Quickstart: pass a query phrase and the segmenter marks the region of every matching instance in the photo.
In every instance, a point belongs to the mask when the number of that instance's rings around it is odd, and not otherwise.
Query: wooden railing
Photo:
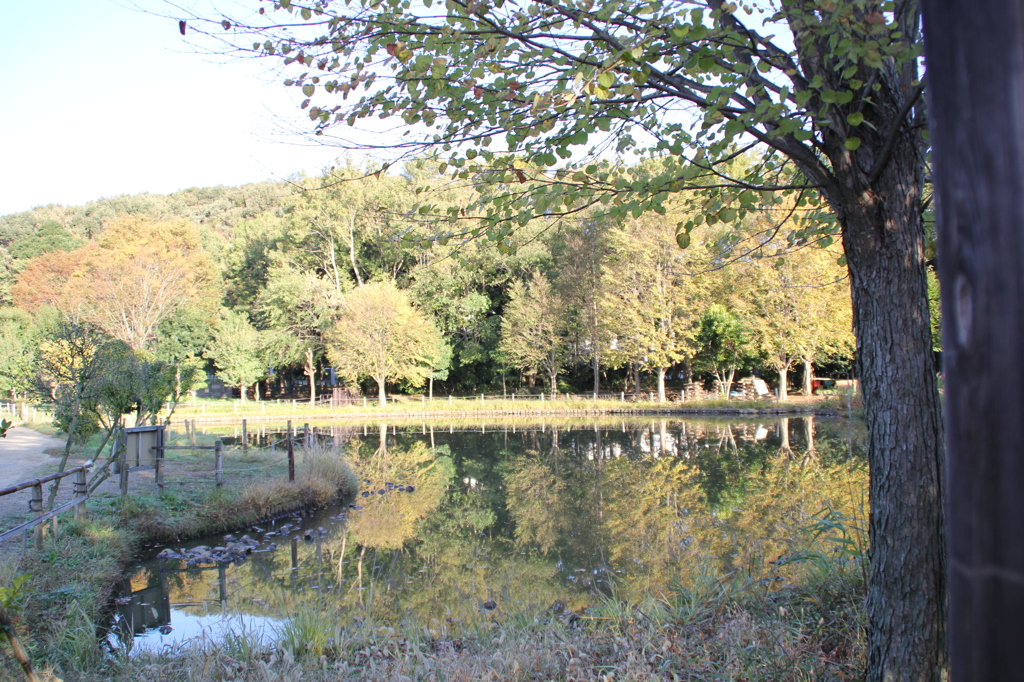
[[[29,510],[36,515],[33,519],[0,534],[0,541],[20,533],[24,534],[23,546],[27,546],[28,530],[35,528],[36,542],[38,548],[42,549],[42,524],[47,520],[52,518],[54,535],[57,531],[57,515],[73,506],[75,519],[81,518],[85,512],[85,503],[89,498],[86,474],[94,465],[90,463],[61,472],[17,484],[0,490],[0,497],[31,488],[33,496],[29,502]],[[48,512],[43,512],[43,484],[72,475],[76,475],[74,486],[74,499]]]

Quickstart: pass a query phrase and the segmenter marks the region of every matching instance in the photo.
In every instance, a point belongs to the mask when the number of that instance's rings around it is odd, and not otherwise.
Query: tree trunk
[[[305,367],[304,372],[309,379],[310,399],[310,404],[311,408],[316,406],[315,366],[313,350],[312,349],[308,349],[305,354]]]
[[[379,405],[383,407],[387,406],[387,400],[385,386],[385,379],[383,377],[379,379],[375,378],[378,384]]]
[[[434,379],[432,374],[429,378],[428,382],[429,388],[428,390],[429,394],[429,399],[432,403],[433,393],[433,387]]]
[[[549,372],[550,379],[551,397],[554,401],[557,395],[557,370],[554,372]]]
[[[657,367],[657,377],[658,399],[660,403],[666,402],[665,383],[666,368],[662,367]]]
[[[78,393],[74,402],[74,412],[70,423],[68,427],[68,432],[66,443],[58,469],[58,472],[62,472],[66,469],[66,465],[69,458],[73,441],[77,428],[81,406],[80,396],[83,388],[80,382],[75,389]],[[46,510],[52,510],[56,499],[60,484],[63,479],[57,479],[50,485],[50,493],[46,505]]]
[[[783,452],[790,453],[791,451],[790,433],[789,432],[790,422],[789,418],[783,418],[779,420],[778,427],[778,431],[781,439],[780,448]]]
[[[349,237],[347,241],[349,249],[349,256],[352,269],[359,287],[363,286],[362,278],[357,264],[355,255],[354,222],[354,212],[349,218]],[[339,294],[341,293],[339,286]]]
[[[240,400],[242,404],[246,404],[247,385],[240,385]]]
[[[600,384],[600,364],[598,354],[594,354],[592,358],[593,380],[594,389],[593,390],[595,399],[599,398]]]
[[[916,130],[901,136],[878,180],[870,187],[840,187],[840,197],[829,197],[840,221],[850,277],[860,376],[868,433],[868,457],[870,473],[870,578],[866,603],[868,625],[868,682],[944,679],[947,664],[945,595],[946,575],[943,509],[943,479],[942,416],[931,354],[931,338],[920,204],[923,179],[922,154]]]
[[[641,397],[640,376],[640,371],[638,363],[631,363],[631,369],[633,374],[634,386],[634,396],[637,401],[639,401]]]
[[[813,455],[815,451],[815,447],[814,434],[815,430],[814,425],[814,415],[808,415],[803,417],[804,427],[804,433],[806,445],[806,453],[809,455]]]
[[[811,359],[807,357],[802,357],[801,359],[803,366],[803,393],[806,397],[812,395],[813,390],[812,383],[812,371],[813,365]]]
[[[731,387],[735,379],[736,367],[735,365],[730,368],[727,377],[725,388],[725,398],[727,399],[730,397]]]
[[[788,367],[778,370],[779,382],[778,395],[778,399],[780,402],[788,399]]]

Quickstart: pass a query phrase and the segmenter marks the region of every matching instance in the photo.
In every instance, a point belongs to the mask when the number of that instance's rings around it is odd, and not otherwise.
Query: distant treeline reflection
[[[341,505],[300,520],[301,528],[324,528],[308,542],[278,536],[276,551],[258,552],[220,578],[210,572],[160,573],[169,567],[153,560],[130,580],[132,590],[167,584],[171,607],[190,604],[219,605],[225,584],[231,610],[276,619],[306,607],[350,617],[371,611],[381,622],[471,623],[498,608],[508,612],[536,608],[581,610],[614,589],[621,599],[671,591],[698,579],[741,571],[784,584],[787,570],[772,563],[812,542],[803,528],[825,508],[855,519],[865,514],[867,473],[863,457],[863,426],[853,422],[802,417],[760,421],[652,419],[534,422],[492,426],[479,423],[372,425],[325,430],[319,436],[343,444],[367,489],[389,491],[355,499],[358,510]],[[392,491],[387,484],[414,486],[414,493]],[[218,537],[197,542],[216,545]]]

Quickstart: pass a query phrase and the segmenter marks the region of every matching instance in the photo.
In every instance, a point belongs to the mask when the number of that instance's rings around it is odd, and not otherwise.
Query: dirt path
[[[63,449],[65,441],[41,434],[21,424],[16,424],[0,442],[0,489],[54,472],[59,462],[59,456],[46,454],[45,450],[54,448]],[[0,530],[4,530],[30,518],[28,503],[31,496],[31,488],[4,496],[0,496]],[[58,500],[71,499],[72,485],[62,485]],[[20,546],[20,541],[10,539],[0,543],[0,554],[6,552],[10,546]],[[48,487],[44,485],[44,495],[48,493]]]
[[[23,425],[17,425],[10,429],[6,437],[0,440],[0,488],[5,487],[43,475],[42,469],[56,460],[53,456],[45,454],[45,450],[51,448],[64,448],[64,441],[41,434]],[[0,511],[0,517],[4,513]],[[0,498],[1,503],[4,498]]]

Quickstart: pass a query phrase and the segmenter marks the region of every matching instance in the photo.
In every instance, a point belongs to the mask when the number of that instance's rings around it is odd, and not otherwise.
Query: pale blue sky
[[[53,0],[45,4],[2,0],[0,10],[0,215],[50,203],[73,205],[101,197],[141,192],[166,193],[187,187],[242,183],[285,177],[301,170],[317,172],[337,156],[340,151],[312,146],[281,132],[290,125],[309,126],[292,93],[255,61],[233,61],[199,54],[179,35],[176,21],[131,9],[133,0]],[[137,5],[163,14],[173,10],[160,0],[137,0]],[[186,0],[187,7],[203,9],[207,0]]]

